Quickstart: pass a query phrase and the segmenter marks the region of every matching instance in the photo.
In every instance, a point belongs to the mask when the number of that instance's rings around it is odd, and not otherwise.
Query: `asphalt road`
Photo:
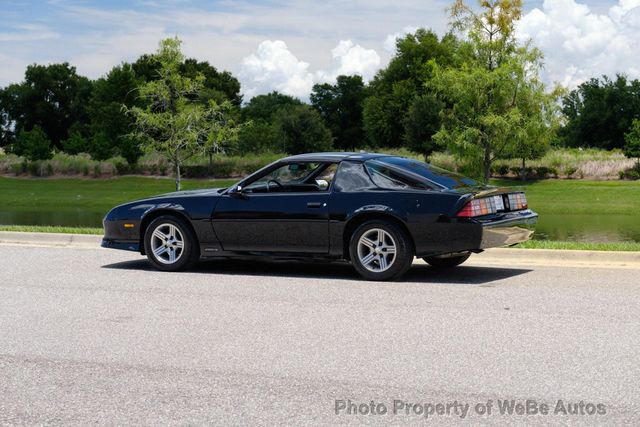
[[[0,246],[0,425],[69,424],[292,425],[366,422],[378,424],[435,422],[449,424],[640,424],[640,270],[472,265],[465,265],[450,274],[436,271],[417,264],[401,283],[362,282],[348,265],[313,265],[289,263],[208,262],[189,273],[170,274],[153,271],[137,254],[97,249],[64,249],[4,246]],[[547,415],[501,415],[499,404],[512,399],[549,405]],[[371,400],[377,415],[348,414],[347,408],[363,413],[371,411]],[[492,415],[479,415],[488,401],[492,401]],[[577,408],[578,414],[563,415],[557,400],[567,412]]]

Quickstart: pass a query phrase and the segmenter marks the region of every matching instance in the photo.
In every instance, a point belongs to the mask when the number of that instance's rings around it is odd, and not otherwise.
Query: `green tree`
[[[604,76],[600,79],[595,78],[583,83],[564,97],[562,101],[562,111],[566,119],[566,125],[560,129],[559,135],[564,144],[571,147],[592,147],[608,149],[623,148],[625,144],[625,133],[630,129],[633,119],[640,116],[640,81],[636,80],[629,81],[624,75],[617,75],[614,80]]]
[[[278,137],[277,130],[273,124],[262,120],[245,122],[240,131],[239,130],[237,149],[238,154],[242,155],[269,152],[279,152],[282,148],[282,144],[278,144]]]
[[[73,129],[75,130],[70,130],[68,138],[62,141],[62,147],[64,152],[69,154],[74,155],[81,153],[89,153],[89,145],[88,141],[78,129]]]
[[[204,76],[198,74],[193,78],[183,76],[179,69],[184,60],[181,50],[181,41],[176,38],[162,40],[155,57],[159,64],[158,79],[141,84],[138,89],[139,96],[146,102],[146,107],[134,107],[126,109],[133,115],[135,122],[135,131],[132,136],[140,139],[146,149],[156,151],[164,155],[174,168],[177,192],[181,187],[181,173],[180,168],[183,162],[198,152],[206,153],[215,150],[223,150],[223,145],[236,138],[238,129],[233,122],[223,117],[231,107],[230,103],[219,105],[211,99],[205,106],[196,100],[203,86]]]
[[[61,148],[61,141],[68,137],[68,131],[74,123],[88,124],[88,116],[86,108],[92,87],[91,82],[85,77],[77,75],[75,68],[66,63],[46,65],[29,65],[25,72],[25,78],[22,83],[9,85],[0,94],[0,101],[7,121],[6,125],[14,129],[20,129],[31,130],[37,125],[43,130],[54,147]]]
[[[36,125],[31,131],[21,130],[17,136],[16,141],[13,145],[12,150],[15,154],[26,158],[31,161],[40,160],[44,160],[52,158],[52,151],[51,142],[40,126]]]
[[[273,117],[278,110],[284,107],[304,105],[300,100],[291,96],[280,93],[276,91],[274,91],[268,94],[255,96],[242,108],[242,118],[245,122],[249,120],[256,121],[263,121],[269,123],[273,122]]]
[[[190,58],[184,60],[178,67],[180,74],[188,78],[194,79],[198,76],[203,76],[202,88],[196,97],[204,104],[207,104],[209,100],[213,99],[219,104],[225,101],[230,101],[234,106],[239,107],[242,102],[242,97],[240,93],[240,83],[232,74],[226,71],[221,72],[205,61],[201,62],[194,59]],[[152,54],[145,54],[138,58],[132,65],[133,70],[136,76],[143,81],[147,82],[159,79],[161,65],[156,56]]]
[[[91,145],[97,145],[88,149],[97,160],[118,153],[124,157],[129,164],[135,164],[142,154],[139,141],[131,136],[133,129],[134,120],[132,116],[126,113],[126,108],[139,107],[143,106],[143,102],[137,95],[137,88],[140,82],[130,64],[125,63],[114,67],[103,77],[94,82],[93,92],[88,107],[90,121]]]
[[[92,134],[89,140],[88,147],[88,152],[94,160],[102,161],[108,159],[112,157],[116,154],[116,148],[113,143],[113,141],[106,132],[99,131]]]
[[[241,117],[244,122],[250,122],[250,124],[242,128],[239,134],[239,138],[237,148],[240,154],[268,152],[282,152],[283,148],[283,144],[278,138],[278,131],[275,125],[275,119],[276,113],[282,109],[290,109],[293,107],[305,105],[296,98],[275,91],[268,94],[255,96],[241,109]]]
[[[250,125],[252,122],[238,123],[236,116],[237,108],[229,101],[225,101],[221,104],[217,104],[214,100],[210,100],[207,107],[207,116],[209,121],[203,145],[204,151],[209,157],[209,172],[213,172],[213,156],[217,154],[225,154],[229,152],[237,151],[239,135],[241,130],[246,126]]]
[[[189,100],[200,103],[206,107],[212,102],[225,110],[224,115],[227,121],[239,122],[239,111],[242,101],[242,96],[240,92],[240,82],[228,71],[219,71],[207,62],[189,58],[179,64],[178,73],[184,77],[194,80],[200,79],[201,87],[197,93],[185,94]],[[160,76],[161,63],[155,55],[143,55],[132,66],[137,76],[144,81],[150,81],[157,80]],[[213,163],[213,156],[218,149],[207,150],[209,157],[209,167],[211,170]],[[227,149],[238,149],[237,140],[232,143],[227,141]]]
[[[434,75],[430,82],[446,105],[441,116],[443,125],[433,138],[475,168],[486,183],[490,177],[492,163],[497,159],[526,153],[525,147],[548,140],[549,134],[554,130],[556,93],[547,94],[539,76],[542,65],[542,53],[528,44],[520,47],[515,40],[514,27],[521,14],[522,0],[484,0],[480,2],[481,12],[477,13],[461,0],[456,0],[450,11],[454,28],[466,31],[473,54],[460,68],[444,67],[431,60]]]
[[[195,79],[200,75],[204,77],[203,86],[197,97],[205,104],[210,100],[216,101],[216,103],[221,104],[225,101],[229,101],[233,106],[240,107],[242,101],[242,97],[240,93],[240,82],[230,73],[226,71],[220,72],[206,61],[200,62],[194,59],[186,59],[180,66],[180,73],[187,78]]]
[[[143,54],[133,63],[131,65],[134,72],[137,78],[144,82],[148,82],[156,80],[160,77],[160,64],[157,58],[152,54]]]
[[[636,169],[640,172],[640,119],[634,119],[631,127],[629,131],[625,135],[625,140],[624,153],[626,157],[631,158],[636,158],[637,162],[636,165]]]
[[[440,128],[440,113],[444,106],[442,102],[433,94],[425,94],[414,98],[410,106],[404,122],[404,127],[405,131],[404,136],[407,148],[411,151],[423,155],[427,162],[429,157],[436,150],[437,146],[433,138]]]
[[[275,116],[274,123],[278,140],[282,145],[282,151],[291,154],[297,154],[309,152],[329,151],[332,147],[332,138],[331,133],[324,124],[322,118],[319,113],[307,105],[302,105],[279,109]]]
[[[460,41],[451,33],[439,39],[434,32],[419,28],[414,34],[409,34],[396,41],[396,52],[386,68],[380,71],[369,85],[369,95],[365,100],[363,106],[363,121],[367,137],[372,145],[377,146],[400,147],[405,140],[405,124],[410,107],[415,98],[433,90],[424,83],[431,78],[432,71],[427,62],[432,60],[444,67],[458,65],[466,54]],[[425,124],[430,127],[438,126],[437,117],[436,122],[431,124]]]
[[[520,176],[522,180],[526,180],[526,161],[542,158],[548,150],[550,145],[550,141],[557,132],[558,122],[556,115],[556,108],[555,103],[551,102],[548,98],[536,100],[534,97],[528,105],[538,109],[538,105],[543,105],[541,113],[542,117],[538,117],[538,112],[525,111],[521,118],[516,124],[520,123],[521,127],[514,130],[515,136],[508,147],[504,156],[505,157],[521,159],[521,165]],[[525,108],[528,103],[520,103],[521,108]]]
[[[14,140],[14,135],[9,125],[9,120],[7,115],[3,108],[2,104],[0,104],[0,148],[10,145]],[[0,103],[2,99],[2,91],[0,88]]]
[[[365,135],[363,125],[363,104],[366,94],[365,86],[361,76],[341,76],[337,77],[336,84],[317,84],[313,86],[313,90],[310,96],[311,104],[320,113],[335,139],[334,144],[336,148],[345,150],[349,149],[353,150],[365,145]]]

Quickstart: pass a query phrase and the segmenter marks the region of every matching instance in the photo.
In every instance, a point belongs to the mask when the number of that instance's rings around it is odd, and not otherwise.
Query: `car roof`
[[[350,160],[363,161],[375,158],[389,156],[386,154],[363,152],[322,152],[320,153],[308,153],[291,156],[281,159],[281,161],[319,161],[323,162],[330,161],[337,161]]]

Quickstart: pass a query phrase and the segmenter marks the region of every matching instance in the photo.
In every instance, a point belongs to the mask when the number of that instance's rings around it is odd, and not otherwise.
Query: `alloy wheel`
[[[357,246],[358,258],[363,267],[372,272],[379,273],[388,270],[394,263],[396,256],[396,244],[391,234],[380,228],[374,228],[365,232],[360,238]]]
[[[179,228],[172,224],[166,223],[162,223],[155,228],[151,237],[151,248],[154,256],[157,261],[163,264],[170,265],[176,263],[182,256],[184,248],[184,238],[182,233]]]

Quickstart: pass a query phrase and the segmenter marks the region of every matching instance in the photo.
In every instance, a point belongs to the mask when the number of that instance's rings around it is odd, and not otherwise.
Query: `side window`
[[[312,162],[296,162],[285,164],[262,176],[245,187],[245,191],[254,193],[267,192],[309,192],[326,190],[330,184],[329,180],[325,188],[314,178],[325,165],[324,163]],[[323,175],[326,169],[318,174]],[[324,180],[328,177],[332,179],[331,175],[327,175]]]
[[[365,162],[366,167],[373,181],[378,187],[386,189],[408,189],[412,188],[417,189],[430,189],[430,186],[407,177],[398,173],[392,169],[387,167],[380,163],[372,162]]]

